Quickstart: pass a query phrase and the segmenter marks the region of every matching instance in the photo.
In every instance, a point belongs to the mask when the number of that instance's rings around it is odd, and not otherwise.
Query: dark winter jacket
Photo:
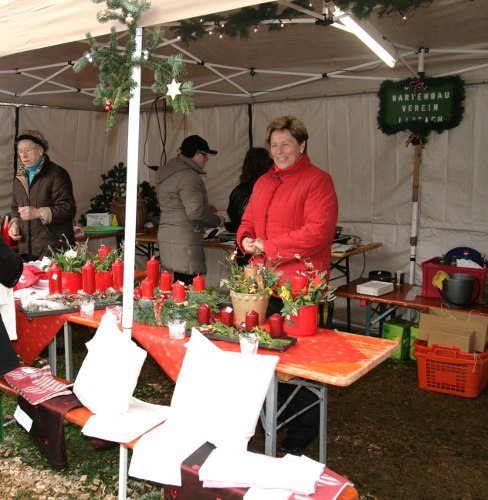
[[[206,268],[203,237],[205,228],[218,227],[220,223],[220,218],[209,210],[207,192],[202,177],[206,173],[195,161],[179,154],[174,158],[170,159],[158,173],[157,179],[159,200],[161,212],[158,236],[159,249],[162,268],[174,272],[189,274],[206,274]]]
[[[226,228],[231,232],[236,233],[242,219],[242,217],[249,201],[252,192],[253,184],[244,181],[234,188],[229,196],[229,204],[227,210],[230,219],[230,223],[226,223]]]
[[[44,155],[43,160],[37,170],[30,186],[26,169],[22,164],[18,167],[18,171],[13,183],[13,194],[11,224],[16,221],[19,225],[22,238],[19,242],[19,254],[30,254],[36,256],[49,255],[49,245],[52,249],[61,247],[66,237],[70,244],[74,244],[73,220],[76,213],[76,203],[74,198],[71,178],[66,170],[52,162],[48,155]],[[20,219],[18,207],[29,206],[42,209],[44,216],[44,221],[37,219],[26,221]]]
[[[0,236],[0,283],[8,288],[12,288],[18,281],[23,271],[23,263],[19,256],[7,246]],[[17,356],[12,346],[6,329],[0,313],[0,377],[18,367],[19,363]]]
[[[242,249],[242,239],[247,236],[265,239],[264,248],[266,256],[281,265],[277,269],[283,272],[282,280],[284,281],[297,271],[306,271],[305,259],[313,264],[317,271],[330,271],[331,246],[333,241],[338,214],[338,203],[332,178],[328,173],[311,164],[309,157],[304,153],[294,165],[284,170],[280,170],[273,166],[270,171],[259,178],[255,185],[238,231],[237,240]],[[297,253],[302,260],[296,259]]]

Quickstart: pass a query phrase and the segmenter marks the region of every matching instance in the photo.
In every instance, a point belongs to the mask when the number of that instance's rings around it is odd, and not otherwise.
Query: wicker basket
[[[112,202],[111,207],[111,211],[117,218],[118,224],[125,227],[126,198],[116,197]],[[136,227],[140,228],[144,226],[147,221],[147,209],[145,201],[141,198],[137,197],[136,216]]]

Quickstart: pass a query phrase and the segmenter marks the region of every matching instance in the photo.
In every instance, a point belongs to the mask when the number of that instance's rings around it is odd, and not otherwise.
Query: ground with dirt
[[[348,388],[329,387],[327,466],[353,481],[363,500],[418,499],[488,499],[488,390],[473,399],[423,391],[418,388],[417,367],[415,362],[401,362],[387,361]],[[33,470],[28,463],[28,454],[23,454],[22,459],[12,453],[5,444],[0,449],[0,498],[113,498],[104,483],[84,485],[76,475],[68,476],[53,472],[47,467],[38,466]],[[148,357],[141,374],[136,396],[147,401],[168,404],[174,386],[156,363]],[[75,367],[82,362],[85,337],[74,335]],[[263,434],[259,429],[251,443],[251,449],[258,451],[263,449]],[[130,493],[133,498],[144,498],[152,488],[142,491],[134,486]],[[306,453],[313,458],[318,458],[318,447],[313,444]],[[31,489],[26,490],[26,478],[33,478]],[[15,495],[21,486],[23,493],[20,497]]]

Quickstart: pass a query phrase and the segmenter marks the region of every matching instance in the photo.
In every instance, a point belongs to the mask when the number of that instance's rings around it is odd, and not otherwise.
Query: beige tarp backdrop
[[[430,8],[418,10],[405,24],[392,17],[370,20],[397,46],[401,59],[395,70],[389,71],[358,41],[331,26],[311,31],[311,25],[295,25],[279,37],[262,30],[250,39],[219,40],[203,39],[185,49],[191,79],[198,83],[196,101],[199,107],[189,117],[168,113],[166,153],[172,157],[185,136],[194,133],[204,136],[220,154],[209,162],[207,181],[210,201],[224,214],[229,193],[238,180],[242,161],[249,144],[249,106],[252,110],[253,145],[263,146],[264,129],[271,118],[285,114],[294,114],[306,122],[310,133],[309,152],[313,162],[333,175],[340,202],[340,222],[346,234],[358,235],[364,241],[381,241],[385,246],[367,255],[364,274],[373,269],[409,271],[413,147],[405,147],[407,132],[388,137],[377,130],[378,100],[375,91],[381,79],[413,76],[418,71],[416,49],[428,46],[425,70],[430,77],[459,71],[467,83],[464,120],[458,128],[439,134],[432,133],[422,155],[419,236],[416,282],[421,280],[420,262],[459,246],[468,246],[488,255],[485,192],[488,181],[488,158],[484,147],[488,133],[488,74],[486,30],[487,9],[485,0],[434,0]],[[87,210],[90,199],[99,193],[100,175],[119,161],[127,162],[127,115],[120,115],[116,127],[108,134],[105,130],[105,114],[94,109],[89,91],[97,81],[90,69],[75,75],[66,61],[78,59],[86,48],[85,32],[95,34],[108,31],[110,25],[97,24],[95,14],[102,7],[87,0],[68,2],[61,0],[9,0],[0,3],[0,101],[11,104],[0,107],[0,214],[8,212],[10,203],[16,110],[20,128],[38,128],[48,137],[52,159],[67,168],[73,179],[79,215]],[[149,25],[261,2],[240,0],[210,0],[206,2],[157,0],[141,24]],[[150,118],[146,155],[144,149],[152,93],[141,115],[139,146],[139,180],[154,182],[155,174],[143,164],[158,165],[162,149],[155,115]],[[248,92],[288,84],[294,71],[315,82],[254,97],[236,90],[235,83],[242,84]],[[209,282],[215,284],[225,269],[218,264],[226,255],[208,252]],[[361,256],[351,260],[353,278],[364,270]],[[216,71],[227,74],[243,72],[232,82],[218,79]],[[343,70],[365,63],[367,71]],[[21,107],[16,109],[14,104],[37,104],[51,107]],[[253,66],[259,71],[253,78],[248,71]],[[54,75],[55,84],[41,81]],[[317,11],[321,12],[321,2],[313,0]],[[45,49],[33,50],[46,44],[54,45]]]
[[[286,113],[297,115],[306,122],[310,132],[309,153],[314,162],[333,176],[340,203],[340,221],[345,233],[357,235],[365,241],[381,241],[385,246],[367,255],[365,273],[373,269],[400,270],[408,271],[411,216],[411,189],[414,149],[406,146],[407,132],[388,137],[376,129],[376,119],[378,100],[375,94],[357,96],[261,104],[253,106],[253,130],[256,146],[263,145],[264,131],[269,119]],[[440,134],[431,134],[423,155],[421,174],[421,200],[418,257],[416,283],[421,281],[420,263],[457,246],[468,246],[488,255],[488,230],[486,220],[486,187],[488,183],[488,157],[483,151],[488,133],[488,85],[473,85],[466,88],[465,118],[459,127]],[[33,108],[21,108],[20,113],[20,128],[37,128],[44,132],[50,143],[51,158],[69,170],[74,182],[79,213],[85,212],[89,205],[89,200],[99,192],[100,174],[126,158],[126,122],[123,116],[115,130],[105,135],[104,113]],[[209,162],[206,182],[210,200],[223,214],[226,210],[228,195],[238,180],[241,162],[248,147],[248,106],[226,106],[208,109],[198,109],[187,118],[177,114],[168,114],[167,156],[174,156],[183,136],[194,133],[202,134],[220,153]],[[11,166],[13,162],[12,139],[15,108],[0,106],[0,121],[11,126],[2,127],[0,133],[0,157],[3,165],[0,189],[1,214],[7,212],[10,200]],[[146,164],[158,164],[161,150],[155,116],[151,118]],[[209,282],[216,283],[225,270],[218,262],[224,262],[224,254],[211,250],[206,254],[209,265]],[[142,157],[148,114],[143,113],[141,123],[139,180],[154,181],[154,172],[144,166]],[[363,262],[361,256],[351,259],[353,277],[358,277],[362,270]],[[339,318],[342,302],[338,302]]]

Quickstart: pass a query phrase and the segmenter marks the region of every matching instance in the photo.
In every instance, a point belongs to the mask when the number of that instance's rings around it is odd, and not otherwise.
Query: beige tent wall
[[[378,101],[375,94],[360,95],[259,104],[253,106],[253,134],[255,147],[264,145],[265,128],[271,119],[284,114],[294,114],[306,122],[310,135],[308,151],[314,163],[333,176],[340,203],[339,221],[345,233],[359,236],[365,242],[380,241],[384,247],[367,254],[365,264],[361,256],[351,259],[351,274],[353,278],[374,269],[408,271],[410,250],[411,196],[414,148],[405,146],[408,133],[387,136],[376,129]],[[466,86],[465,116],[461,126],[441,134],[432,133],[422,155],[419,236],[416,282],[421,283],[421,262],[457,246],[468,246],[488,255],[488,235],[485,194],[488,183],[488,158],[483,147],[488,135],[488,85]],[[86,211],[90,199],[99,193],[100,175],[119,161],[126,162],[127,138],[127,115],[121,115],[115,128],[109,134],[105,130],[105,113],[28,107],[20,109],[20,127],[41,129],[49,140],[52,159],[67,168],[73,179],[79,214]],[[168,158],[174,156],[183,138],[191,134],[201,134],[220,153],[209,161],[206,181],[210,202],[225,214],[229,193],[238,181],[242,161],[249,145],[247,105],[197,109],[189,116],[167,113],[166,153]],[[0,191],[0,213],[9,212],[12,175],[15,107],[1,106],[0,115],[3,125],[0,135],[0,157],[2,164]],[[141,118],[139,179],[154,183],[155,173],[143,164],[158,165],[162,149],[155,114],[144,113]],[[211,250],[207,254],[210,284],[216,284],[224,272],[225,253]],[[339,300],[337,304],[339,318],[343,317],[344,304]],[[360,320],[365,311],[357,309],[354,318]],[[143,147],[147,136],[146,153]]]

